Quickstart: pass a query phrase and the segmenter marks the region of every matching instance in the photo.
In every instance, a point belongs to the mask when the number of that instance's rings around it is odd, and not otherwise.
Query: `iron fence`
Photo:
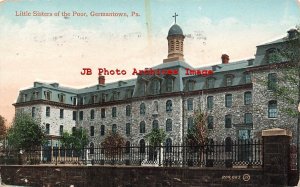
[[[65,164],[88,165],[123,165],[146,166],[188,167],[224,167],[247,166],[247,167],[262,166],[262,145],[261,141],[255,140],[238,140],[240,141],[222,142],[210,142],[202,146],[180,145],[165,145],[155,146],[145,145],[139,146],[129,145],[122,147],[88,147],[78,150],[59,147],[44,147],[38,150],[25,151],[22,155],[17,151],[10,150],[5,152],[0,158],[1,164]]]

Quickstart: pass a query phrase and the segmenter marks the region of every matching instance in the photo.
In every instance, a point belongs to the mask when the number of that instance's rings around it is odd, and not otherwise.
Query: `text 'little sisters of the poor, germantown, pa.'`
[[[113,12],[115,11],[108,12],[92,11],[88,12],[76,11],[58,11],[54,12],[34,11],[26,11],[20,10],[22,11],[15,11],[15,16],[25,16],[44,17],[51,17],[49,16],[58,17],[101,17],[137,17],[141,14],[135,11],[131,11],[130,13],[126,12]]]

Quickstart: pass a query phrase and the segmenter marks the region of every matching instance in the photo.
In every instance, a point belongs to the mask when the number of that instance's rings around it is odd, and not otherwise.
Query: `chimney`
[[[105,76],[101,75],[99,75],[98,80],[98,84],[101,85],[105,85]]]
[[[229,62],[229,56],[226,54],[222,54],[221,58],[222,60],[222,64],[228,64]]]

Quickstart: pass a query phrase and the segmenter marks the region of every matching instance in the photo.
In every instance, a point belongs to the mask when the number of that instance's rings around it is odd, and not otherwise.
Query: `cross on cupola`
[[[175,18],[175,25],[176,23],[176,18],[178,15],[177,13],[176,15],[176,11],[174,16],[171,16]]]

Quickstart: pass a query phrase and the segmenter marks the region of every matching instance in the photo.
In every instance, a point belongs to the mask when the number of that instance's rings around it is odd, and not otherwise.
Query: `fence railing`
[[[75,164],[82,165],[86,164],[91,165],[125,165],[148,166],[187,167],[226,167],[245,166],[249,167],[258,166],[262,166],[262,142],[255,140],[238,140],[240,141],[222,142],[211,142],[202,146],[180,145],[165,145],[155,146],[145,145],[139,146],[129,145],[122,147],[87,147],[79,150],[63,148],[64,147],[44,147],[38,150],[33,150],[27,151],[22,154],[17,151],[7,151],[1,155],[0,160],[1,164]]]

